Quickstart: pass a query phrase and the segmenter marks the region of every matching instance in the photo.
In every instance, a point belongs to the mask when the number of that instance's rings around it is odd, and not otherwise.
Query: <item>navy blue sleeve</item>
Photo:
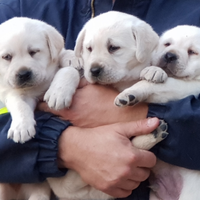
[[[64,130],[71,124],[67,121],[64,121],[53,115],[49,113],[41,112],[35,112],[35,118],[37,123],[36,130],[36,134],[34,138],[27,142],[23,144],[13,142],[13,140],[7,138],[7,133],[11,123],[11,118],[10,114],[6,114],[0,115],[0,178],[0,182],[18,183],[21,182],[26,183],[33,182],[37,182],[44,181],[48,177],[56,177],[63,176],[67,170],[62,170],[58,168],[57,163],[58,139],[63,130]]]
[[[168,124],[168,130],[169,134],[167,138],[155,146],[152,150],[156,155],[159,158],[164,161],[174,165],[181,166],[186,168],[200,170],[200,155],[199,157],[200,143],[200,96],[197,97],[191,96],[178,101],[172,102],[165,104],[149,104],[149,111],[148,116],[151,117],[156,116],[160,118],[165,120]]]

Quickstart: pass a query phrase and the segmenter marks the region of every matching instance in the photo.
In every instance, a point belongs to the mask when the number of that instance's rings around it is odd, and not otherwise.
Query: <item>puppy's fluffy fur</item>
[[[43,95],[48,88],[51,90],[50,84],[59,68],[61,59],[64,60],[67,52],[64,49],[64,42],[62,36],[51,26],[41,21],[27,18],[13,18],[0,25],[0,94],[0,99],[6,106],[10,112],[12,117],[12,123],[8,133],[8,138],[12,138],[16,142],[25,142],[35,136],[35,121],[33,115],[33,111],[35,108],[37,100]],[[62,69],[61,71],[69,71],[69,77],[74,74],[78,77],[78,74],[75,69],[71,67]],[[51,101],[50,96],[47,91],[46,100]],[[67,94],[62,89],[63,95]],[[80,79],[77,78],[77,85]],[[71,103],[68,101],[65,106]],[[72,96],[73,90],[69,96]],[[56,94],[57,99],[59,98]]]
[[[148,24],[141,20],[131,15],[113,11],[111,11],[94,18],[87,22],[79,34],[75,48],[76,57],[81,57],[83,60],[85,78],[91,83],[108,84],[116,88],[120,91],[130,86],[139,80],[141,70],[150,65],[151,53],[156,46],[159,40],[158,36]],[[56,195],[60,198],[75,199],[83,200],[84,199],[90,200],[95,199],[112,199],[114,198],[94,188],[83,182],[79,175],[75,171],[69,170],[68,171],[65,177],[55,179],[55,178],[47,179]],[[157,138],[150,136],[150,140],[153,139],[153,143],[162,140],[162,130]]]
[[[156,84],[144,80],[137,83],[131,87],[125,90],[116,97],[115,103],[120,106],[132,105],[142,101],[157,103],[164,103],[173,100],[177,100],[190,95],[198,95],[200,86],[200,69],[199,65],[200,61],[200,28],[193,26],[186,26],[178,26],[164,33],[161,37],[158,45],[153,54],[152,61],[153,67],[146,68],[143,74],[144,79],[147,79],[156,82],[155,75],[159,79],[164,76],[166,77],[163,84]],[[170,165],[159,160],[153,170],[155,179],[151,181],[153,191],[150,199],[155,200],[161,199],[164,200],[177,200],[199,199],[200,195],[199,185],[200,183],[200,172]],[[169,75],[168,79],[163,70],[158,68],[157,66],[162,67]],[[133,143],[140,148],[142,143]],[[143,143],[142,149],[149,149],[145,147]],[[129,94],[133,97],[130,102]],[[119,103],[123,101],[123,104]]]
[[[158,36],[148,24],[134,16],[118,12],[112,11],[101,15],[89,21],[83,28],[78,36],[75,51],[77,57],[82,56],[84,63],[84,75],[87,80],[92,83],[107,84],[112,85],[119,90],[122,90],[130,86],[138,80],[141,70],[150,65],[151,54],[158,42]]]
[[[68,53],[64,48],[64,42],[62,37],[56,29],[49,25],[41,21],[21,17],[23,18],[13,18],[5,22],[0,25],[0,99],[6,106],[10,112],[12,117],[12,121],[11,126],[8,132],[8,138],[12,139],[16,142],[25,142],[35,136],[35,122],[33,112],[37,102],[44,94],[48,88],[45,99],[51,107],[58,108],[58,109],[70,105],[72,96],[79,82],[79,74],[75,68],[71,67],[65,67],[59,70],[60,66],[67,66],[67,60],[71,59],[72,52]],[[49,199],[50,189],[46,183],[40,184],[20,185],[21,190],[19,194],[18,191],[19,187],[14,187],[15,189],[9,192],[7,191],[11,189],[9,184],[6,185],[2,184],[0,188],[0,200],[7,200],[18,198],[23,199],[40,200]],[[61,81],[57,84],[53,84],[57,79]],[[68,84],[70,81],[70,88]],[[54,77],[53,83],[51,83]]]

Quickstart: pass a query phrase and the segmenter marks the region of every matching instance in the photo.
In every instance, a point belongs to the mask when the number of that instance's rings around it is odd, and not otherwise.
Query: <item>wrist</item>
[[[62,132],[62,133],[59,139],[58,144],[58,166],[62,168],[74,169],[76,165],[75,166],[76,154],[77,146],[78,144],[80,135],[77,133],[80,133],[80,128],[72,126],[71,126]]]
[[[144,103],[140,103],[134,106],[122,108],[118,108],[119,110],[119,114],[118,114],[120,122],[136,121],[138,120],[145,119],[147,117],[148,111],[148,104]]]

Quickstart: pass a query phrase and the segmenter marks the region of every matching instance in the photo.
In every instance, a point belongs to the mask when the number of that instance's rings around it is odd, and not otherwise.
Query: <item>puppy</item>
[[[160,39],[159,44],[153,53],[152,65],[161,67],[162,69],[156,67],[144,69],[142,76],[150,81],[156,82],[154,78],[157,76],[159,80],[160,78],[166,76],[166,71],[170,77],[166,78],[163,83],[157,84],[143,80],[137,83],[131,87],[125,90],[116,97],[115,102],[116,105],[121,106],[133,105],[137,103],[143,101],[154,103],[164,103],[173,100],[177,100],[190,95],[198,95],[200,86],[200,70],[199,66],[200,60],[200,28],[193,26],[184,25],[186,26],[178,26],[164,33]],[[153,191],[150,199],[155,200],[161,199],[164,200],[178,200],[199,199],[200,197],[199,185],[200,181],[200,172],[170,165],[159,160],[153,170],[154,178],[151,182],[151,187]],[[133,140],[134,145],[140,148],[150,149],[146,146],[148,142],[144,137],[139,142]],[[148,74],[148,69],[151,72]]]
[[[91,83],[108,84],[113,86],[120,91],[132,85],[138,80],[141,70],[150,65],[151,53],[158,42],[158,36],[148,24],[141,20],[131,15],[126,14],[114,11],[110,11],[91,20],[85,25],[78,36],[75,51],[77,57],[82,57],[84,64],[84,77]]]
[[[39,98],[44,94],[49,87],[52,80],[55,74],[59,69],[61,56],[64,57],[65,53],[64,46],[64,42],[62,36],[52,27],[43,22],[36,20],[25,18],[13,18],[0,25],[0,93],[0,100],[4,103],[11,114],[12,118],[12,123],[8,133],[8,138],[12,139],[16,142],[25,142],[31,139],[35,134],[35,121],[33,115],[33,111]],[[79,81],[78,75],[75,69],[71,67],[60,70],[63,71],[69,71],[69,74],[73,76],[77,76],[77,81],[74,85],[75,89]],[[71,91],[70,87],[66,87],[70,92],[69,96],[72,96],[73,91]],[[49,103],[48,93],[46,99]],[[69,106],[70,101],[64,106]]]
[[[75,48],[75,53],[77,57],[81,57],[83,60],[85,78],[91,83],[96,83],[106,85],[111,85],[120,91],[130,86],[139,80],[141,70],[150,65],[151,53],[158,43],[159,37],[147,23],[131,15],[113,11],[111,11],[89,20],[82,29],[78,36]],[[94,188],[83,182],[79,174],[72,170],[68,170],[66,176],[61,178],[52,178],[48,180],[54,192],[59,198],[87,200],[99,199],[112,199],[114,198]],[[150,137],[153,141],[152,142],[156,143],[160,141],[167,135],[166,130],[166,124],[162,123],[165,129],[161,131],[160,126],[157,130],[158,134],[156,138],[152,133]]]
[[[37,102],[45,93],[45,99],[50,106],[58,109],[70,105],[73,94],[74,93],[79,82],[79,73],[73,66],[63,67],[70,64],[69,59],[70,60],[73,53],[64,49],[64,40],[60,33],[53,27],[41,21],[22,17],[23,18],[13,18],[5,22],[0,25],[0,100],[4,103],[11,114],[12,118],[12,122],[7,137],[12,139],[16,142],[24,143],[34,137],[35,133],[35,122],[33,114]],[[45,183],[40,184],[21,185],[20,188],[26,188],[26,191],[20,193],[29,195],[31,200],[40,200],[49,199],[50,190]],[[3,191],[7,191],[10,189],[9,184],[5,185],[1,183],[0,192],[0,200],[15,199],[19,190],[14,190],[8,194],[8,192],[4,193]],[[60,79],[61,82],[55,86],[54,81]],[[23,199],[23,195],[19,195],[18,198]],[[9,194],[9,198],[5,196]]]

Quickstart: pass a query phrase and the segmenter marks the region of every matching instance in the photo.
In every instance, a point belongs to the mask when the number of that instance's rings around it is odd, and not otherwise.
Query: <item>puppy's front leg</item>
[[[82,59],[75,56],[74,51],[70,50],[67,50],[63,49],[59,56],[60,65],[61,69],[60,68],[54,77],[54,78],[49,88],[45,94],[44,99],[48,104],[49,107],[58,110],[62,109],[71,105],[71,101],[80,81],[80,77],[79,72],[83,68],[83,64]]]
[[[146,67],[141,71],[140,75],[140,79],[143,80],[147,80],[148,82],[159,83],[163,83],[167,80],[168,76],[166,72],[161,68],[156,66],[148,66],[150,67]]]
[[[142,102],[146,100],[152,93],[152,86],[156,85],[156,84],[149,82],[145,80],[142,80],[130,87],[121,92],[115,99],[114,104],[120,107],[129,106],[131,106],[137,104],[138,102]]]
[[[70,106],[74,94],[78,86],[80,80],[80,76],[79,73],[74,67],[70,66],[69,67],[65,67],[60,69],[59,70],[56,74],[49,88],[45,94],[44,99],[48,104],[49,107],[54,109],[59,110]]]
[[[10,112],[12,117],[12,121],[10,129],[9,129],[7,137],[14,140],[16,142],[24,143],[34,137],[35,133],[35,123],[34,116],[33,112],[36,105],[36,100],[32,98],[28,97],[24,97],[24,96],[18,93],[16,93],[12,91],[13,92],[8,93],[5,99],[5,104],[6,106]]]
[[[196,80],[184,80],[168,77],[166,81],[163,83],[159,83],[155,84],[147,81],[145,80],[140,81],[129,88],[126,89],[118,95],[115,99],[115,105],[122,107],[127,106],[135,105],[139,102],[158,103],[165,103],[174,100],[178,100],[186,97],[190,95],[199,95],[200,81]]]

